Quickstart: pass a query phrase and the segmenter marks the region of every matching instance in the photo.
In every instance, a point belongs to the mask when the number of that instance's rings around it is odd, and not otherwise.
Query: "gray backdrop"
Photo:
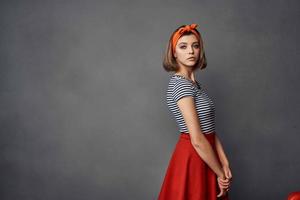
[[[299,33],[300,2],[295,0],[257,1],[205,1],[201,0],[171,1],[1,1],[0,9],[1,93],[1,140],[1,200],[62,199],[153,200],[157,198],[170,158],[178,138],[177,126],[165,103],[165,93],[170,74],[162,69],[162,54],[172,31],[182,24],[198,23],[203,37],[208,64],[207,69],[197,72],[197,80],[204,85],[215,103],[217,130],[229,158],[234,178],[229,196],[234,200],[246,200],[285,199],[289,192],[300,190],[299,126],[300,102]]]

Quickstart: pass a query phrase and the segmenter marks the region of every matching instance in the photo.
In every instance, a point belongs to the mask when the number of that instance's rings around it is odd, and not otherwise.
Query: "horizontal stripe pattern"
[[[184,97],[189,96],[193,98],[195,102],[197,114],[200,122],[202,133],[207,134],[215,131],[215,108],[214,104],[212,100],[207,93],[198,82],[194,84],[189,80],[182,76],[181,75],[173,74],[170,78],[168,86],[166,93],[166,102],[169,109],[176,121],[180,132],[184,132],[189,133],[187,126],[177,104],[177,101]]]

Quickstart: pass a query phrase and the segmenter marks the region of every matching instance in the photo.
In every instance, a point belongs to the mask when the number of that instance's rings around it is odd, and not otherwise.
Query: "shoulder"
[[[172,81],[173,84],[172,93],[174,100],[177,101],[181,98],[187,96],[194,96],[194,91],[193,86],[191,82],[187,80],[182,78],[177,78],[176,76],[175,80]]]
[[[192,83],[189,81],[183,78],[176,76],[172,76],[170,79],[169,84],[175,86],[173,87],[188,86],[192,87]]]
[[[175,79],[173,83],[174,85],[174,90],[183,89],[190,89],[194,88],[191,86],[193,86],[191,82],[185,79],[179,77],[175,77]]]

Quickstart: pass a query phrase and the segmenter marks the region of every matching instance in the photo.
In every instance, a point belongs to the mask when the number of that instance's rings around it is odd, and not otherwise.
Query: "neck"
[[[180,70],[175,73],[176,74],[181,75],[187,78],[188,79],[189,79],[193,81],[195,81],[194,75],[193,71],[189,70]]]

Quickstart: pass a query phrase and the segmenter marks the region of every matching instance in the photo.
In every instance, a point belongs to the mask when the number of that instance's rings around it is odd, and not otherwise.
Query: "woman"
[[[171,71],[175,72],[170,78],[166,96],[168,108],[174,116],[178,126],[180,135],[174,151],[170,160],[159,195],[158,200],[216,200],[217,198],[229,200],[228,193],[229,188],[232,178],[232,174],[230,169],[228,160],[215,130],[215,108],[213,102],[199,82],[195,78],[194,71],[199,68],[204,69],[207,64],[201,35],[196,28],[198,24],[182,25],[174,31],[170,38],[164,58],[163,65],[164,69],[169,72]]]

